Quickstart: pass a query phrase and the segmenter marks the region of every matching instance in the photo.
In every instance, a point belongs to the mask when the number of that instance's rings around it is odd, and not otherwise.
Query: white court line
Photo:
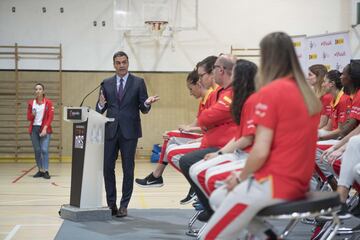
[[[20,229],[21,225],[16,225],[8,234],[5,238],[4,240],[11,240],[15,235],[19,229]]]
[[[25,227],[38,226],[59,226],[62,224],[18,224],[20,225],[16,225],[7,235],[4,240],[11,240],[15,235],[21,227]]]
[[[65,198],[68,198],[68,196],[63,196],[65,197],[50,198],[34,199],[22,200],[14,201],[10,201],[0,202],[0,207],[3,204],[20,203],[31,202],[37,201],[41,201],[45,200],[47,201],[52,200],[50,201],[57,200]]]

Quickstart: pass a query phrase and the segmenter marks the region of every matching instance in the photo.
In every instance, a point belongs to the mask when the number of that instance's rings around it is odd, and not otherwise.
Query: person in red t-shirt
[[[41,177],[47,179],[51,179],[48,171],[49,161],[49,153],[48,151],[50,139],[52,132],[51,124],[53,120],[54,116],[54,109],[53,104],[51,100],[45,97],[45,89],[43,84],[37,83],[35,86],[35,99],[28,100],[27,117],[28,121],[30,121],[29,129],[28,129],[31,139],[35,155],[35,158],[38,169],[38,172],[33,176],[34,178]]]
[[[256,99],[254,92],[255,90],[255,85],[254,80],[257,70],[257,66],[252,62],[245,60],[238,60],[234,67],[232,76],[233,80],[232,82],[234,94],[231,107],[233,118],[237,125],[236,135],[222,148],[216,152],[207,154],[204,159],[194,164],[190,169],[190,175],[193,181],[202,192],[208,197],[215,188],[214,184],[208,184],[212,186],[209,189],[205,180],[211,171],[211,179],[212,183],[223,181],[231,172],[242,168],[246,159],[248,150],[250,149],[253,142],[255,131],[255,127],[253,123],[254,104]]]
[[[258,100],[255,109],[254,122],[256,126],[255,141],[244,168],[240,174],[234,173],[227,179],[226,185],[215,190],[211,196],[210,201],[225,189],[224,199],[219,206],[212,205],[216,210],[204,229],[200,239],[236,239],[245,228],[262,240],[270,232],[264,223],[253,217],[264,207],[285,201],[289,201],[303,198],[307,190],[314,167],[314,163],[318,124],[320,119],[321,103],[307,83],[301,69],[291,38],[283,32],[274,32],[263,38],[260,44],[261,60],[259,86],[263,86],[258,93]]]
[[[326,162],[321,160],[321,156],[324,150],[325,150],[338,142],[337,138],[338,138],[341,132],[342,127],[348,118],[349,116],[351,105],[351,99],[349,95],[345,94],[343,90],[342,91],[343,86],[341,82],[341,73],[336,70],[332,70],[327,73],[324,81],[323,86],[326,92],[331,94],[333,99],[330,104],[331,108],[330,118],[326,126],[319,130],[319,140],[317,144],[316,157],[316,163],[318,167],[316,173],[319,174],[318,171],[321,171],[323,175],[327,178],[327,182],[330,184],[331,188],[335,191],[337,187],[337,183],[332,170],[330,166]],[[318,181],[319,177],[314,175],[312,182],[312,189],[317,190],[323,183]]]
[[[320,129],[327,125],[328,121],[330,117],[330,113],[331,106],[330,108],[330,103],[332,100],[332,96],[330,93],[326,93],[326,91],[324,87],[323,86],[325,76],[327,72],[327,68],[324,65],[320,64],[316,64],[309,67],[308,77],[306,79],[314,91],[316,95],[320,100],[322,103],[322,108],[320,121],[319,125],[319,129]]]
[[[323,140],[334,139],[338,138],[343,124],[345,123],[349,115],[351,106],[351,100],[349,95],[345,94],[343,90],[342,91],[343,86],[340,79],[341,73],[336,70],[330,70],[326,75],[323,85],[323,87],[327,93],[330,93],[332,97],[332,101],[330,103],[330,118],[326,126],[319,130],[319,140]]]

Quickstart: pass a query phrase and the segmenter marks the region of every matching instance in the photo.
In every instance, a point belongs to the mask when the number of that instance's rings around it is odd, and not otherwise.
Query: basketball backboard
[[[166,29],[170,31],[194,30],[197,29],[197,18],[198,0],[114,0],[114,28],[117,30],[131,32],[138,32],[140,31],[149,32],[149,22],[166,22]]]

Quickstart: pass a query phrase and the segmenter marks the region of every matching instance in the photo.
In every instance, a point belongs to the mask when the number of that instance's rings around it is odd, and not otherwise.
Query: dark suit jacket
[[[96,107],[96,111],[102,114],[107,110],[106,116],[115,119],[115,121],[106,123],[105,130],[105,139],[111,139],[115,137],[119,127],[124,138],[129,139],[134,139],[142,137],[141,122],[139,110],[144,114],[149,112],[151,106],[145,107],[144,103],[148,97],[146,86],[143,79],[131,74],[129,74],[124,90],[125,91],[121,101],[118,100],[117,96],[116,79],[116,75],[107,79],[103,80],[101,89],[107,102],[104,108],[100,110],[97,101]]]

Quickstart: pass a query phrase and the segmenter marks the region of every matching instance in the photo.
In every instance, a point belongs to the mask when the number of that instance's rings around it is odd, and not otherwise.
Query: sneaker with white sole
[[[150,173],[148,176],[143,179],[138,179],[140,178],[135,179],[135,183],[141,187],[149,188],[150,187],[162,187],[164,185],[162,176],[161,176],[157,178],[153,176],[153,173]]]
[[[195,191],[191,188],[190,189],[187,195],[184,199],[180,200],[180,204],[183,205],[187,204],[193,201],[197,198]]]

